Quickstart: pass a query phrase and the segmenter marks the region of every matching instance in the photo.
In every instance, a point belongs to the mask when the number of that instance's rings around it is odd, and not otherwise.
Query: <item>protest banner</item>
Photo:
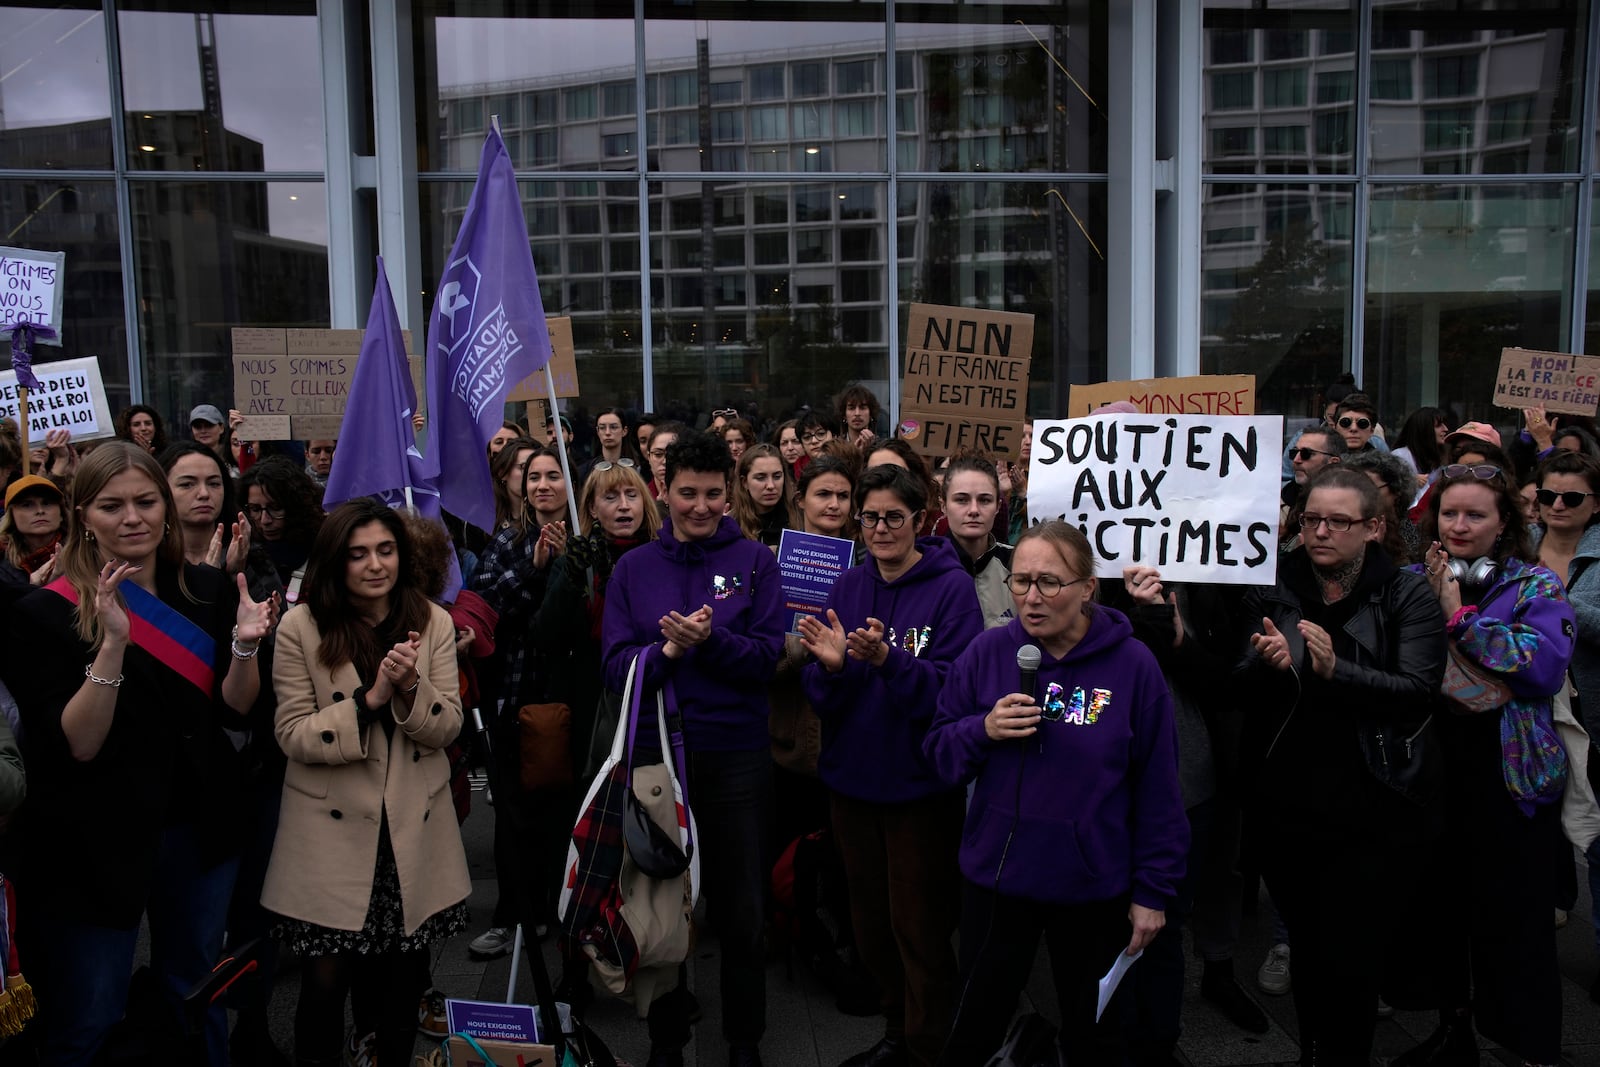
[[[1034,331],[1033,315],[912,303],[909,313],[899,432],[921,455],[944,456],[964,447],[977,448],[997,458],[1019,458],[1026,410]]]
[[[799,635],[798,621],[805,616],[822,616],[830,593],[843,571],[852,564],[854,541],[786,529],[781,535],[777,557],[788,633]]]
[[[41,329],[36,339],[37,343],[61,346],[64,253],[0,246],[0,339],[9,336],[14,323],[25,321]]]
[[[233,333],[234,407],[247,417],[234,434],[244,440],[338,438],[364,334],[363,330],[234,328]],[[415,388],[421,389],[421,361],[413,352],[411,331],[401,331]]]
[[[1494,384],[1493,404],[1506,408],[1523,409],[1542,406],[1546,412],[1593,415],[1600,406],[1600,357],[1510,348],[1504,348]]]
[[[1034,522],[1060,519],[1084,531],[1095,554],[1098,577],[1119,579],[1124,567],[1141,564],[1158,568],[1164,580],[1240,584],[1272,584],[1276,573],[1282,420],[1279,416],[1157,415],[1118,413],[1035,423],[1029,474],[1029,518]]]
[[[1067,417],[1072,418],[1091,413],[1106,404],[1118,401],[1129,401],[1142,412],[1155,414],[1253,415],[1255,411],[1255,375],[1202,375],[1198,376],[1122,381],[1070,386]]]
[[[33,371],[42,388],[32,392],[28,402],[28,439],[41,442],[48,430],[69,429],[75,442],[114,437],[114,426],[103,385],[98,360],[93,356],[33,364]],[[19,419],[19,393],[16,374],[12,371],[0,372],[0,417]]]
[[[545,319],[553,352],[549,367],[554,378],[557,398],[573,398],[581,395],[577,375],[571,317],[563,316]],[[529,376],[516,384],[506,398],[508,402],[525,402],[546,399],[548,392],[542,371]]]

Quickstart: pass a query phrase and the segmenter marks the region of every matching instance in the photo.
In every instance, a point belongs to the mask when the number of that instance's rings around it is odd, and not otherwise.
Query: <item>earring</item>
[[[167,536],[170,532],[170,525],[164,522],[163,527],[163,536]]]
[[[91,531],[86,528],[83,532],[83,538],[86,543],[94,543],[95,539]]]

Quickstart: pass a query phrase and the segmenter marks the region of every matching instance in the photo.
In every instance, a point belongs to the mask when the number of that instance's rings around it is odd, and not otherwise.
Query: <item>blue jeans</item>
[[[40,1006],[43,1031],[43,1060],[55,1067],[85,1067],[93,1061],[111,1029],[125,1014],[139,928],[117,929],[46,917],[39,924],[41,943],[49,950],[35,957],[42,964]],[[181,998],[214,968],[222,954],[228,905],[239,862],[233,858],[205,868],[191,827],[169,827],[162,835],[147,910],[151,933],[151,969],[173,1006],[175,1020]],[[218,1003],[207,1012],[205,1037],[210,1067],[226,1065],[227,1021],[225,1009]]]

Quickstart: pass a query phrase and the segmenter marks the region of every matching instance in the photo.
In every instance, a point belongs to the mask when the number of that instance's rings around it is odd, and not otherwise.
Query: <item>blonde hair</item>
[[[95,604],[102,561],[97,543],[91,539],[82,515],[113,478],[129,470],[136,470],[150,479],[163,501],[163,536],[157,548],[157,560],[177,567],[181,593],[192,602],[199,602],[189,591],[183,575],[184,551],[181,529],[173,520],[176,510],[167,477],[154,456],[130,442],[115,440],[106,442],[83,458],[74,479],[74,506],[68,509],[66,531],[57,558],[57,571],[72,584],[80,601],[75,611],[77,632],[82,640],[97,648],[101,637]]]
[[[592,471],[583,486],[578,501],[578,532],[587,536],[599,525],[594,508],[595,501],[604,493],[618,487],[632,487],[640,494],[641,524],[644,540],[654,540],[661,527],[660,513],[644,479],[637,469],[614,463],[608,469]]]

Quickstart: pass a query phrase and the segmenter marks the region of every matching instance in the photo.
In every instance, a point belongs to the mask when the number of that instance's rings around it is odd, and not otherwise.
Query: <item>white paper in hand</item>
[[[1142,949],[1131,957],[1124,952],[1119,952],[1110,970],[1098,981],[1098,996],[1096,1020],[1098,1022],[1120,983],[1130,968],[1144,954]]]

